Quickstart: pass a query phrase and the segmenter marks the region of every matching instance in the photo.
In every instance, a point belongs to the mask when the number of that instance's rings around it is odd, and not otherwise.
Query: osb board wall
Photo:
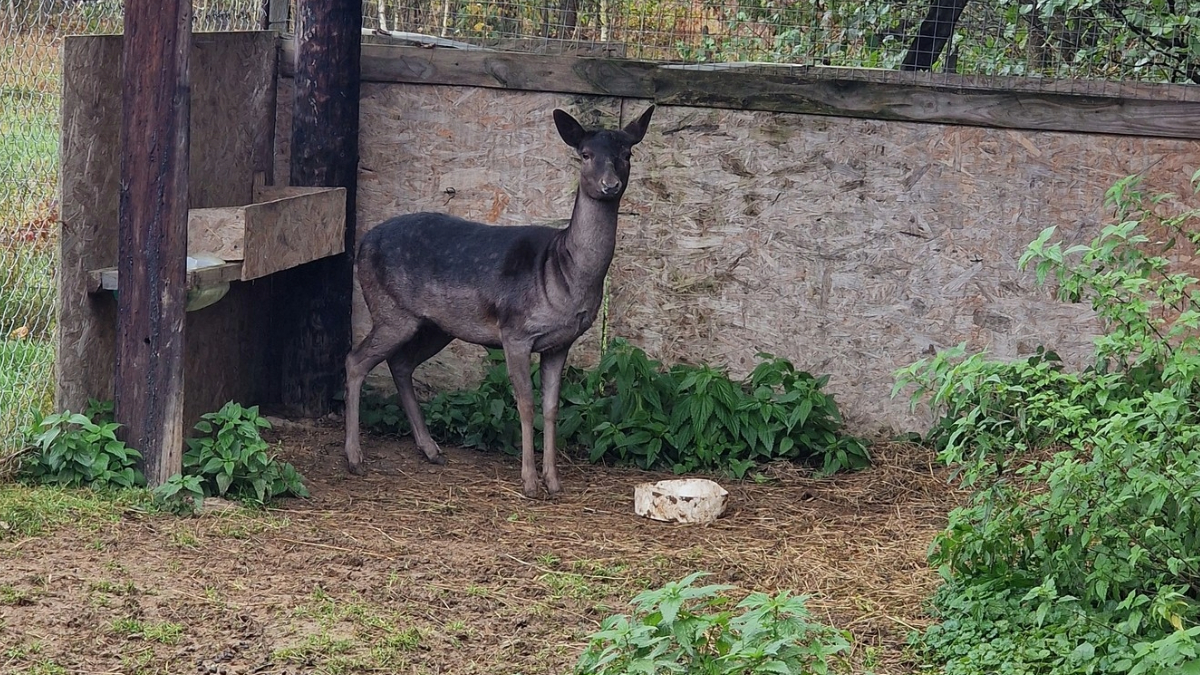
[[[119,134],[121,115],[121,36],[77,36],[64,41],[64,66],[60,252],[56,407],[81,410],[89,398],[112,399],[117,315],[113,294],[87,294],[87,271],[118,264]],[[275,106],[275,35],[269,31],[195,35],[192,50],[189,198],[191,208],[244,204],[252,197],[254,173],[269,171]],[[185,428],[227,400],[254,401],[265,382],[260,372],[264,349],[255,349],[255,336],[262,334],[257,287],[244,283],[214,306],[187,315],[185,366]]]
[[[647,138],[635,152],[632,183],[623,202],[619,244],[612,270],[611,334],[628,338],[659,359],[727,364],[739,376],[752,368],[759,350],[782,355],[814,374],[826,373],[852,427],[861,431],[922,429],[929,419],[909,413],[906,398],[890,399],[894,369],[962,341],[1002,358],[1018,357],[1046,344],[1078,365],[1088,351],[1096,323],[1085,306],[1060,305],[1016,267],[1024,248],[1045,226],[1056,225],[1071,243],[1094,237],[1104,221],[1103,193],[1121,175],[1145,173],[1149,186],[1183,192],[1200,162],[1200,142],[983,128],[680,107],[659,107]],[[570,215],[576,162],[554,130],[549,111],[561,106],[590,120],[629,121],[644,109],[644,101],[444,86],[363,84],[359,232],[397,213],[433,209],[498,224],[563,220]],[[466,385],[478,368],[478,348],[457,346],[417,374],[434,389]],[[575,362],[590,362],[597,352],[598,332],[594,327],[575,349]],[[355,298],[355,337],[370,327],[360,298]],[[286,105],[281,105],[279,148],[286,150]]]

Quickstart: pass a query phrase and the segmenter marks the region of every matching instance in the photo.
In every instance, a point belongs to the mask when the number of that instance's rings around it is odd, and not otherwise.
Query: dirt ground
[[[489,673],[500,674],[569,673],[590,632],[609,614],[627,611],[627,601],[639,591],[705,569],[713,581],[761,591],[789,590],[813,596],[808,605],[815,618],[852,632],[856,645],[846,672],[905,673],[904,636],[927,621],[919,608],[937,582],[924,560],[928,544],[957,499],[931,465],[928,450],[904,445],[875,446],[876,467],[854,475],[816,481],[791,465],[770,467],[759,481],[721,481],[732,493],[728,514],[712,526],[684,526],[639,519],[632,514],[633,486],[658,475],[563,461],[565,494],[555,501],[527,500],[519,492],[519,462],[514,458],[449,448],[447,467],[426,465],[408,439],[365,436],[368,476],[349,476],[341,463],[341,425],[287,425],[268,436],[306,477],[312,499],[287,501],[266,513],[241,509],[184,519],[129,510],[116,522],[63,528],[0,546],[0,673]]]

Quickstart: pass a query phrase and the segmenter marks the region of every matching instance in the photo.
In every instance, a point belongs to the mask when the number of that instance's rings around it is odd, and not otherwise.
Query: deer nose
[[[601,189],[603,194],[607,196],[615,195],[620,191],[621,183],[619,180],[613,180],[603,179],[601,182]]]

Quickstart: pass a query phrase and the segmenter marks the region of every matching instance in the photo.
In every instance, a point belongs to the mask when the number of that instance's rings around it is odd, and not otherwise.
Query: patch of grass
[[[29,675],[68,675],[69,671],[64,667],[51,660],[44,660],[30,666],[25,672]]]
[[[143,635],[145,639],[152,641],[170,645],[178,644],[184,628],[182,624],[171,622],[155,622],[146,624],[145,623]]]
[[[183,625],[172,622],[145,622],[129,617],[115,620],[111,626],[112,632],[128,639],[141,639],[171,645],[178,643],[183,631]]]
[[[123,583],[115,583],[105,580],[95,581],[89,583],[89,590],[96,592],[114,595],[131,595],[137,592],[136,587],[132,581],[127,581]]]
[[[346,672],[373,671],[394,672],[406,665],[404,654],[423,648],[427,635],[427,628],[415,624],[410,617],[374,606],[357,597],[346,599],[336,598],[318,587],[312,594],[311,601],[293,609],[293,616],[309,619],[317,624],[318,630],[296,645],[277,650],[273,654],[278,660],[314,666],[317,672],[333,675]]]
[[[15,472],[17,468],[17,454],[23,450],[26,431],[39,413],[43,414],[50,411],[53,401],[54,348],[50,343],[28,339],[10,340],[0,325],[0,478]],[[8,273],[4,270],[4,248],[0,245],[0,278]],[[0,312],[4,311],[4,295],[0,288]]]
[[[199,547],[200,543],[198,539],[194,533],[185,529],[175,529],[170,533],[169,538],[173,546],[184,549],[194,549]]]
[[[352,639],[336,637],[325,631],[310,635],[298,646],[279,649],[274,652],[274,657],[281,660],[304,662],[323,657],[325,658],[345,654],[356,648],[357,642]]]
[[[6,483],[0,485],[0,541],[32,536],[38,536],[63,526],[70,525],[87,529],[119,521],[123,512],[132,508],[145,508],[149,501],[148,493],[143,490],[131,490],[112,492],[99,492],[86,489],[72,489],[47,486],[30,486]]]
[[[40,642],[32,642],[32,643],[16,645],[1,652],[5,659],[12,661],[26,660],[31,656],[35,656],[40,653],[42,646]]]
[[[19,606],[33,603],[30,597],[26,592],[17,589],[10,585],[0,585],[0,605]]]
[[[538,580],[550,589],[552,599],[558,599],[567,598],[575,600],[586,601],[596,600],[604,597],[608,594],[607,590],[591,584],[587,578],[579,574],[567,572],[549,572],[539,576]]]

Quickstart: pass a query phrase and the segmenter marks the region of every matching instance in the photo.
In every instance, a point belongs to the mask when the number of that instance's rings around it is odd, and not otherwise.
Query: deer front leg
[[[533,499],[539,493],[534,451],[533,430],[534,413],[532,384],[530,372],[531,358],[531,346],[527,344],[515,344],[504,342],[504,347],[507,369],[513,388],[521,423],[522,437],[522,478],[524,495]]]
[[[544,445],[542,469],[542,475],[548,491],[552,496],[562,490],[556,467],[556,424],[559,407],[561,382],[569,347],[556,351],[543,353],[541,359],[542,402],[544,424],[543,437]]]

